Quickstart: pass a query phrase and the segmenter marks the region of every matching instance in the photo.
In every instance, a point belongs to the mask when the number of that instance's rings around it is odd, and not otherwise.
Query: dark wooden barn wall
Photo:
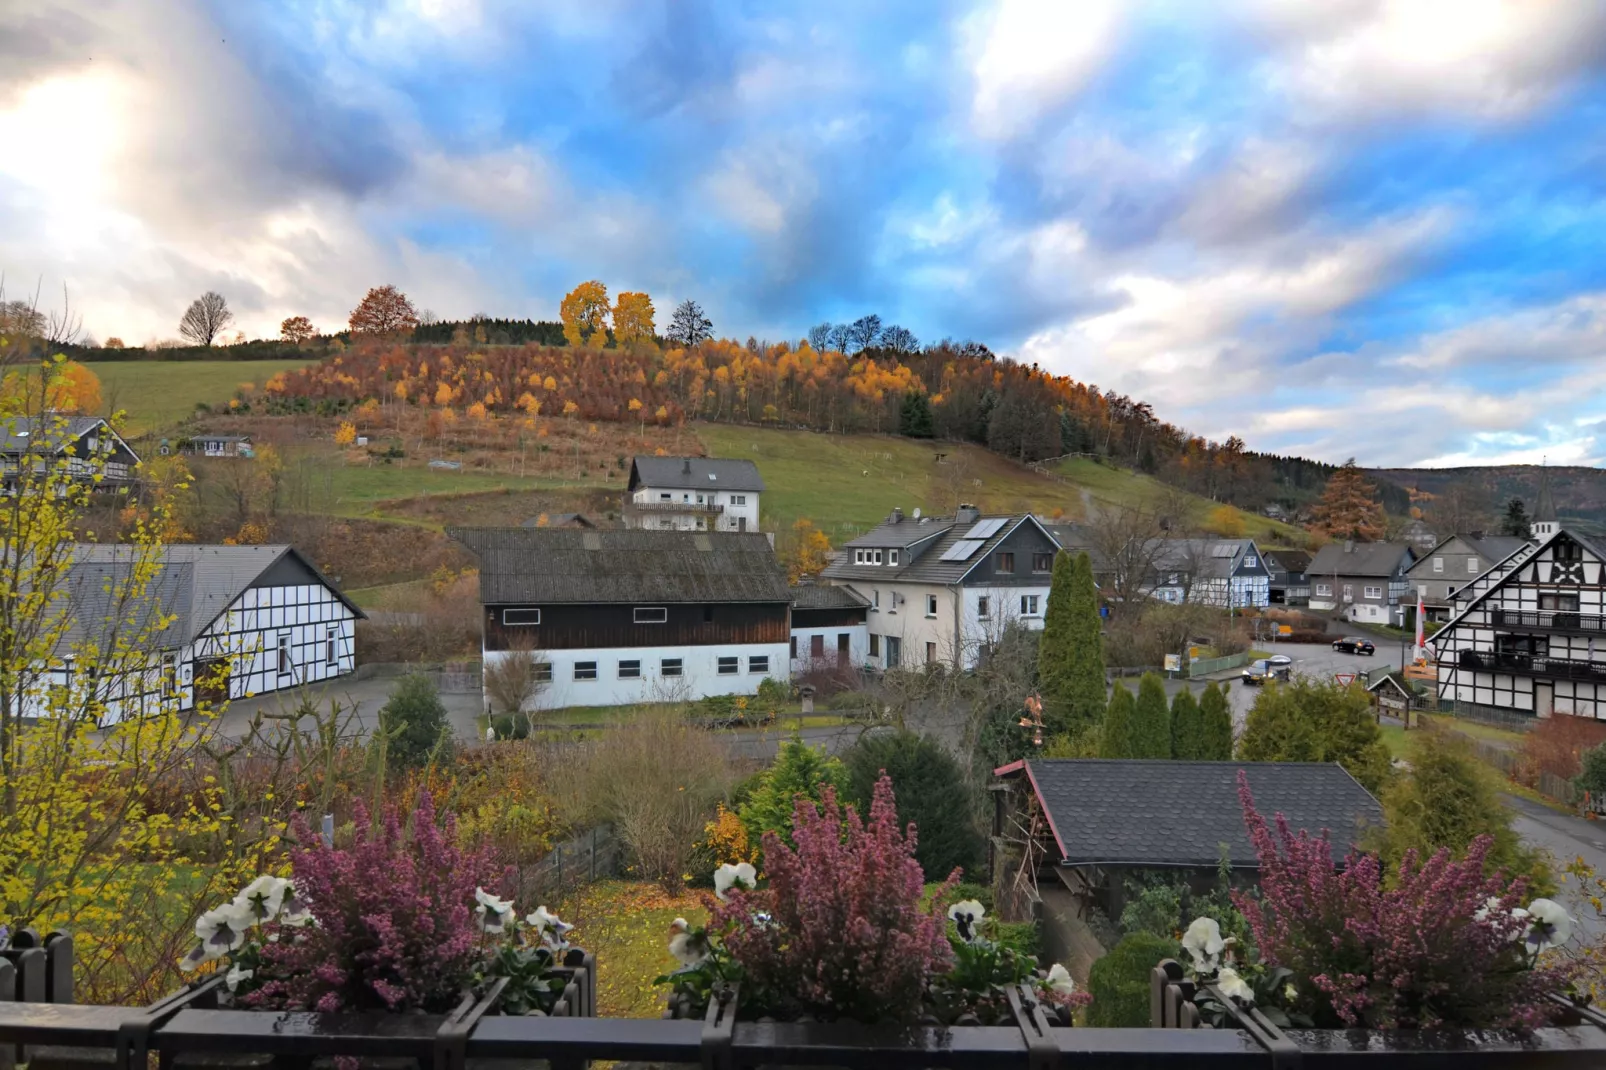
[[[544,650],[774,643],[783,644],[789,642],[789,604],[783,603],[667,604],[667,622],[660,624],[634,624],[632,605],[494,605],[485,607],[485,648],[493,651],[513,649],[522,641]],[[534,626],[509,626],[502,624],[502,609],[540,608],[542,624]]]

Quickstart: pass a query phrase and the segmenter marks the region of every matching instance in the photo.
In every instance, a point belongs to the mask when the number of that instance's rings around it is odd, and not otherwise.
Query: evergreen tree
[[[1157,674],[1147,673],[1141,678],[1134,708],[1131,757],[1147,759],[1169,759],[1172,755],[1172,732],[1170,712],[1163,683]]]
[[[1244,734],[1238,745],[1238,757],[1245,761],[1288,762],[1314,762],[1322,760],[1322,747],[1311,720],[1305,716],[1294,699],[1292,688],[1268,683],[1256,698],[1247,719]]]
[[[904,395],[900,411],[899,433],[905,437],[918,438],[933,438],[935,433],[933,416],[929,401],[924,393],[917,391],[910,391]]]
[[[1519,498],[1513,497],[1508,502],[1501,523],[1502,534],[1515,537],[1526,538],[1530,536],[1532,524],[1527,514],[1523,501]]]
[[[775,831],[790,847],[796,796],[805,795],[817,803],[826,785],[834,788],[840,795],[848,785],[848,773],[839,758],[827,755],[823,747],[815,748],[803,742],[800,736],[795,735],[781,745],[775,762],[764,773],[749,797],[738,809],[738,815],[746,827],[750,844],[759,845],[765,831]]]
[[[451,736],[446,711],[430,678],[420,673],[411,673],[400,680],[379,713],[380,731],[388,737],[385,753],[386,763],[392,767],[413,768],[423,766],[440,753],[451,748]]]
[[[956,867],[963,869],[968,877],[976,873],[983,857],[983,842],[971,793],[953,790],[964,780],[959,764],[936,739],[906,731],[879,735],[866,735],[842,756],[849,780],[846,800],[856,804],[861,815],[868,815],[876,783],[883,772],[891,778],[895,794],[899,828],[914,823],[918,833],[916,857],[929,881],[944,881]]]
[[[1338,762],[1368,791],[1377,792],[1388,778],[1391,760],[1363,689],[1301,678],[1289,684],[1269,685],[1257,697],[1250,712],[1239,752],[1241,759],[1256,761],[1303,761]]]
[[[1330,477],[1321,499],[1315,506],[1315,529],[1336,539],[1353,539],[1365,542],[1375,541],[1384,537],[1385,517],[1383,507],[1377,499],[1377,490],[1351,458]]]
[[[1233,758],[1233,725],[1230,707],[1226,694],[1215,681],[1208,684],[1199,701],[1199,716],[1201,724],[1199,760],[1227,761]]]
[[[1106,705],[1105,663],[1102,648],[1102,622],[1099,612],[1099,601],[1090,558],[1086,551],[1075,555],[1071,577],[1071,621],[1070,666],[1066,693],[1067,709],[1073,724],[1080,726],[1094,725],[1100,720]]]
[[[1207,758],[1206,748],[1205,727],[1199,703],[1193,697],[1189,688],[1185,686],[1173,698],[1171,706],[1172,738],[1172,757],[1181,760],[1199,760]]]
[[[1125,759],[1133,757],[1135,708],[1132,693],[1119,681],[1115,682],[1105,714],[1100,741],[1099,758]]]

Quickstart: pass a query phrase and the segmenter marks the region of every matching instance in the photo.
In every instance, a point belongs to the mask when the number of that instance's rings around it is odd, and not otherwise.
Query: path
[[[1606,876],[1606,826],[1571,815],[1519,796],[1504,795],[1503,800],[1515,814],[1512,827],[1528,845],[1546,850],[1555,858],[1559,870],[1580,856],[1601,875]],[[1606,934],[1606,921],[1598,917],[1593,907],[1579,893],[1576,882],[1569,880],[1557,898],[1577,920],[1585,934],[1593,941]]]

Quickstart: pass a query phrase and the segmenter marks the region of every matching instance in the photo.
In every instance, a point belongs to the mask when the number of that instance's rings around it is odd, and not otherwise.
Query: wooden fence
[[[531,891],[555,900],[568,891],[588,883],[618,876],[621,870],[622,847],[612,827],[604,825],[593,828],[555,846],[551,852],[522,876],[522,881]]]

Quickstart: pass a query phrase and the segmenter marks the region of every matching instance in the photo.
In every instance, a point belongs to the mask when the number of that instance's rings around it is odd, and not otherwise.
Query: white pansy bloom
[[[1253,989],[1232,967],[1222,967],[1217,975],[1215,983],[1220,992],[1226,997],[1248,1004],[1253,1004],[1255,1000]]]
[[[979,936],[979,925],[985,917],[985,910],[979,902],[974,900],[966,900],[954,903],[947,912],[947,917],[954,922],[962,939],[969,943],[974,942]]]
[[[254,971],[234,965],[225,976],[225,985],[230,992],[236,992],[240,984],[254,977]]]
[[[274,920],[282,909],[286,894],[290,888],[290,880],[270,875],[264,875],[258,877],[243,889],[236,898],[235,903],[244,907],[258,923]]]
[[[513,903],[509,900],[503,900],[487,892],[482,888],[476,888],[476,897],[478,904],[475,909],[482,930],[491,934],[499,934],[504,933],[513,916]]]
[[[204,961],[218,958],[226,953],[237,949],[243,944],[246,933],[254,923],[250,910],[237,901],[204,913],[196,922],[195,933],[200,942]]]
[[[1541,898],[1530,903],[1527,909],[1529,925],[1526,937],[1526,946],[1531,953],[1536,954],[1566,944],[1571,938],[1574,920],[1561,905],[1549,899]]]
[[[745,890],[752,890],[756,885],[756,869],[752,864],[745,862],[734,864],[728,863],[720,865],[714,873],[715,896],[722,901],[727,900],[727,894],[732,887],[740,887]]]
[[[1050,968],[1045,981],[1045,987],[1056,994],[1068,996],[1075,992],[1075,984],[1067,969],[1061,964],[1056,963]]]
[[[1190,924],[1182,939],[1182,947],[1189,955],[1197,972],[1209,972],[1215,969],[1225,945],[1218,922],[1208,917],[1198,917]]]
[[[293,881],[287,881],[283,890],[278,919],[282,926],[299,927],[309,924],[313,919],[306,903],[300,896]]]
[[[669,952],[676,960],[688,967],[699,965],[708,958],[706,937],[693,933],[686,919],[678,917],[671,923],[671,938],[669,942]]]
[[[568,947],[565,934],[573,928],[571,924],[564,922],[543,905],[525,917],[525,923],[536,931],[543,945],[553,952],[564,950]]]

